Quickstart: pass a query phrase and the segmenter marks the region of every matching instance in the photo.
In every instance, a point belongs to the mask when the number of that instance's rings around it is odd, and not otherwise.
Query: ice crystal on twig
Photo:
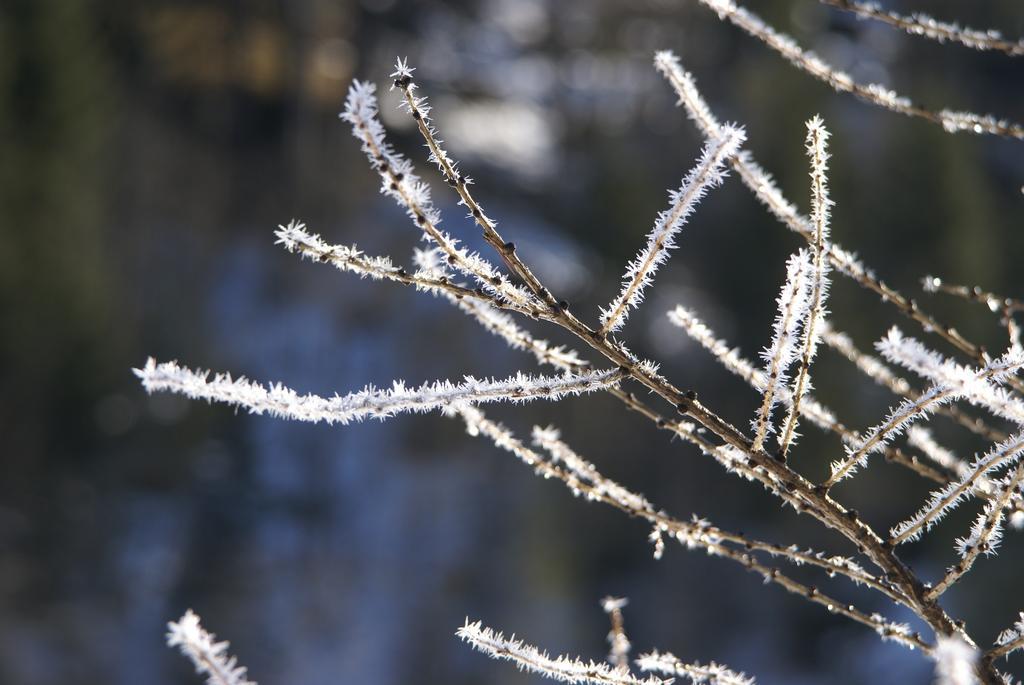
[[[237,664],[237,659],[227,653],[229,643],[225,641],[217,642],[215,635],[208,632],[201,625],[199,616],[189,609],[178,621],[168,623],[167,643],[168,647],[178,647],[193,663],[198,674],[207,676],[207,685],[257,685],[246,678],[247,669]]]
[[[707,683],[711,685],[755,685],[755,679],[741,672],[737,673],[725,666],[711,662],[706,665],[697,663],[689,664],[682,661],[670,653],[660,653],[656,651],[641,656],[636,662],[643,672],[653,672],[668,676],[673,676],[686,678],[696,685]]]

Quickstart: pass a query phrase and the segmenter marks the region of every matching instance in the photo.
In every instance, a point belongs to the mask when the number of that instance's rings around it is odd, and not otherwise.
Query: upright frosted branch
[[[697,164],[684,178],[678,190],[670,191],[668,208],[658,214],[653,229],[648,235],[646,245],[628,265],[622,281],[622,289],[617,299],[601,310],[601,336],[619,330],[625,322],[630,309],[638,307],[643,299],[644,289],[652,283],[655,272],[668,259],[669,251],[675,247],[675,237],[709,189],[721,185],[725,175],[724,166],[725,160],[737,152],[745,137],[742,129],[727,126],[722,128],[720,134],[706,144]]]
[[[794,386],[793,398],[780,440],[780,454],[784,459],[795,437],[800,414],[799,407],[806,391],[812,387],[810,379],[810,367],[815,357],[821,334],[821,326],[826,315],[825,305],[829,289],[829,264],[825,256],[826,247],[830,239],[830,213],[833,203],[829,198],[826,175],[829,156],[827,145],[829,134],[820,118],[816,116],[807,122],[806,148],[811,164],[812,223],[815,229],[814,260],[811,283],[810,307],[803,330],[802,352],[799,370]]]
[[[652,672],[667,676],[685,678],[696,685],[707,683],[715,685],[755,685],[755,678],[740,672],[736,672],[723,665],[712,662],[706,665],[702,665],[698,663],[689,664],[682,661],[670,653],[660,653],[656,651],[642,655],[636,662],[643,672]]]
[[[837,91],[851,93],[871,103],[895,112],[924,119],[942,125],[948,132],[967,131],[979,134],[985,133],[1021,139],[1024,135],[1024,127],[992,116],[946,110],[936,112],[916,105],[909,99],[879,84],[862,84],[857,82],[848,74],[828,64],[817,55],[800,47],[793,38],[777,31],[756,15],[730,0],[698,0],[704,5],[716,12],[720,18],[726,19],[782,56],[794,66],[827,84]]]
[[[535,308],[539,304],[532,295],[515,284],[475,252],[470,252],[459,246],[458,241],[439,229],[440,215],[433,204],[429,187],[415,174],[411,163],[395,151],[385,139],[385,130],[378,117],[378,107],[374,85],[356,80],[350,88],[344,111],[339,116],[353,126],[353,136],[360,140],[362,148],[382,180],[381,192],[391,197],[400,205],[428,239],[441,248],[454,268],[475,279],[486,292],[492,293],[522,308]]]
[[[1013,41],[1005,38],[996,30],[979,30],[961,26],[957,23],[941,21],[923,13],[916,12],[909,15],[903,15],[883,8],[876,2],[861,2],[857,0],[820,0],[824,3],[840,9],[850,11],[862,18],[877,20],[911,34],[926,37],[942,43],[951,42],[979,50],[996,51],[1002,52],[1010,56],[1024,55],[1024,40]]]
[[[796,360],[799,327],[806,317],[810,304],[808,288],[811,268],[810,258],[803,249],[790,256],[787,265],[787,278],[777,299],[778,309],[773,326],[773,336],[771,344],[761,354],[765,364],[765,384],[762,404],[753,423],[755,435],[753,449],[757,451],[762,449],[766,436],[771,430],[771,414],[774,407],[779,401],[779,388],[786,387],[789,366]]]
[[[208,372],[196,372],[179,366],[174,362],[158,363],[150,358],[144,368],[134,370],[148,392],[169,391],[195,399],[220,402],[244,408],[251,413],[301,421],[348,424],[370,418],[384,419],[400,413],[456,410],[464,405],[500,401],[519,403],[541,398],[556,400],[566,396],[595,391],[620,380],[623,374],[618,370],[584,372],[577,375],[566,374],[560,377],[532,376],[521,373],[504,380],[482,380],[467,376],[462,383],[456,384],[446,380],[425,384],[416,388],[407,388],[401,381],[395,381],[391,389],[379,390],[371,386],[348,395],[326,398],[311,394],[301,395],[278,383],[267,387],[240,377],[233,380],[229,374],[217,374],[211,379]]]
[[[624,671],[606,664],[592,661],[584,662],[575,657],[564,656],[552,657],[537,648],[514,638],[506,638],[503,634],[482,626],[481,621],[471,622],[467,619],[465,623],[456,633],[459,638],[492,658],[506,660],[515,664],[519,669],[538,674],[546,678],[572,684],[605,685],[667,685],[666,681],[650,676],[642,680]]]
[[[217,642],[215,635],[208,632],[201,625],[199,616],[189,610],[176,622],[169,622],[166,638],[168,647],[178,647],[193,663],[198,674],[207,676],[207,685],[257,685],[246,678],[247,669],[237,663],[237,659],[227,653],[229,643],[225,641]]]

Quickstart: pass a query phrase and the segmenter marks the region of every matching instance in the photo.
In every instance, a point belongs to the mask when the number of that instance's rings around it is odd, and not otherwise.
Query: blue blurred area
[[[671,546],[654,562],[643,525],[579,499],[441,416],[413,416],[340,428],[293,424],[143,392],[130,371],[150,355],[325,394],[392,382],[506,374],[535,366],[440,300],[301,261],[274,244],[274,226],[297,217],[326,238],[411,264],[416,228],[377,191],[377,181],[337,114],[352,77],[385,84],[396,54],[414,64],[453,154],[476,181],[476,195],[545,281],[587,321],[617,292],[620,273],[702,144],[650,64],[655,49],[675,49],[721,117],[747,125],[751,150],[799,206],[807,207],[803,120],[820,112],[833,132],[834,235],[888,281],[973,338],[997,350],[1004,334],[990,313],[957,301],[921,295],[917,280],[927,273],[1021,298],[1022,143],[958,135],[834,94],[690,0],[556,2],[552,0],[207,2],[14,0],[0,7],[0,316],[0,466],[0,684],[196,682],[186,662],[163,646],[164,624],[193,607],[262,683],[530,683],[530,677],[471,652],[452,635],[467,615],[556,651],[601,659],[608,625],[597,601],[606,594],[629,596],[626,625],[636,650],[668,649],[684,659],[719,660],[769,683],[930,682],[929,662],[721,561]],[[623,335],[633,349],[662,361],[664,373],[741,427],[756,407],[757,397],[664,323],[665,310],[684,302],[751,358],[766,343],[785,256],[800,244],[733,178],[702,203],[675,256]],[[533,424],[558,424],[566,440],[608,473],[681,518],[694,513],[768,540],[849,553],[828,534],[602,396],[488,411],[525,437]],[[929,43],[801,0],[750,3],[752,8],[859,79],[884,81],[931,107],[981,110],[1024,121],[1022,61]],[[1020,611],[1020,533],[1009,533],[1000,558],[984,561],[945,603],[986,640]],[[838,494],[882,530],[914,510],[929,488],[882,460]],[[856,429],[869,427],[894,400],[825,350],[816,375],[817,394]],[[834,285],[832,320],[866,350],[892,324],[922,333],[848,280]],[[481,250],[486,247],[426,160],[410,122],[385,93],[382,115],[400,149],[421,165],[452,233]],[[945,1],[910,7],[978,26],[1024,35],[1024,16],[1018,2],[957,3]],[[975,511],[967,506],[904,557],[928,579],[942,572]],[[811,478],[820,478],[841,445],[809,428],[794,463]],[[827,579],[819,584],[860,608],[911,621],[858,589]],[[942,440],[967,454],[986,445],[938,421]],[[568,343],[556,330],[533,326],[541,336]]]

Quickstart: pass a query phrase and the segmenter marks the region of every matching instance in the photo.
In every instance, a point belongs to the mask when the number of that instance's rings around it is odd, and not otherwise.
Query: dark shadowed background
[[[686,659],[720,660],[767,683],[929,682],[928,661],[722,561],[670,545],[662,561],[653,561],[645,525],[581,500],[439,415],[408,417],[341,428],[287,423],[167,396],[146,397],[130,371],[150,355],[328,394],[401,378],[411,383],[467,374],[501,376],[533,365],[445,303],[395,285],[370,283],[299,259],[274,245],[274,226],[297,217],[327,238],[409,263],[418,233],[379,187],[338,113],[352,77],[386,83],[395,55],[410,56],[450,149],[477,183],[475,194],[552,289],[588,321],[616,293],[621,273],[702,144],[651,64],[655,49],[675,49],[720,117],[747,125],[750,149],[800,207],[809,206],[803,121],[820,112],[833,133],[833,236],[899,289],[993,350],[1006,343],[996,317],[978,307],[919,292],[926,273],[1022,297],[1024,143],[943,131],[831,92],[691,0],[485,0],[451,3],[392,0],[263,0],[208,2],[12,0],[0,14],[0,682],[25,685],[199,682],[184,659],[162,646],[165,623],[193,607],[263,684],[535,682],[471,651],[452,635],[467,615],[553,650],[602,659],[608,623],[597,602],[603,595],[627,595],[626,626],[638,652],[658,647]],[[666,324],[666,309],[687,303],[750,357],[767,342],[785,257],[800,244],[733,178],[702,202],[670,264],[623,335],[633,349],[661,360],[665,374],[742,427],[759,399]],[[769,540],[849,553],[826,532],[601,395],[488,412],[519,432],[554,422],[568,442],[606,471],[682,518],[694,513]],[[803,0],[750,3],[755,10],[859,79],[886,82],[931,107],[979,110],[1024,120],[1024,61],[916,39]],[[986,560],[943,602],[987,642],[1022,609],[1020,533],[1011,533],[999,558]],[[836,493],[882,530],[914,511],[929,489],[918,479],[880,461]],[[856,429],[868,428],[895,400],[825,349],[819,356],[816,393]],[[920,329],[838,274],[831,303],[835,323],[866,349],[895,322],[917,336]],[[390,94],[381,107],[395,144],[419,163],[454,235],[480,243]],[[1024,16],[1018,1],[885,3],[1022,36]],[[978,507],[971,503],[903,555],[927,580],[938,577]],[[820,480],[841,445],[809,427],[794,462],[807,476]],[[828,579],[811,581],[864,608],[908,620],[855,588]],[[937,419],[936,434],[966,454],[986,445]]]

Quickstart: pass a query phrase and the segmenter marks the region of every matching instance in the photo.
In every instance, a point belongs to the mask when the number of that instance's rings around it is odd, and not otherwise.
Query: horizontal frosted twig
[[[969,534],[956,540],[956,546],[961,558],[927,594],[932,598],[937,598],[970,571],[978,557],[982,554],[994,556],[1002,539],[1002,524],[1005,512],[1013,495],[1019,492],[1024,469],[1024,463],[1017,467],[1012,477],[998,481],[1000,489],[998,497],[987,503],[973,525]]]
[[[429,187],[415,174],[411,163],[392,149],[385,139],[385,130],[378,118],[378,107],[374,85],[356,80],[350,88],[344,111],[340,116],[353,126],[353,135],[361,142],[363,150],[382,179],[381,192],[393,198],[405,211],[426,237],[443,250],[454,268],[475,279],[486,292],[493,293],[524,309],[540,305],[531,294],[515,284],[475,252],[470,252],[459,246],[458,241],[439,229],[440,215],[433,204]]]
[[[1008,656],[1011,652],[1024,648],[1024,612],[1020,612],[1019,619],[1012,627],[1001,631],[995,641],[995,645],[985,656],[993,660],[1004,656]]]
[[[682,661],[670,653],[660,653],[655,651],[640,656],[636,662],[642,672],[654,672],[662,675],[686,678],[694,684],[710,683],[714,685],[754,685],[756,681],[754,677],[749,676],[741,672],[735,672],[723,665],[712,662],[706,665],[698,663],[689,664]]]
[[[703,4],[750,35],[756,38],[781,55],[794,66],[827,84],[836,91],[851,93],[871,103],[898,113],[921,118],[942,125],[947,132],[968,131],[979,134],[985,133],[1021,139],[1024,135],[1024,127],[992,116],[947,110],[933,111],[917,106],[907,98],[879,84],[862,84],[855,81],[850,75],[831,66],[815,54],[800,47],[793,38],[779,32],[764,22],[761,18],[730,0],[698,0]]]
[[[647,237],[647,244],[628,265],[622,280],[622,288],[617,298],[601,310],[601,336],[619,330],[625,323],[629,310],[638,307],[643,300],[645,288],[653,282],[655,271],[669,258],[669,251],[676,246],[675,238],[708,190],[721,185],[725,176],[724,164],[726,159],[735,154],[745,139],[742,129],[726,126],[721,129],[720,134],[706,144],[697,163],[684,178],[678,190],[669,191],[669,207],[658,214],[653,228]]]
[[[810,256],[803,249],[791,255],[787,263],[787,276],[777,300],[777,314],[773,324],[773,337],[771,343],[762,353],[762,358],[766,365],[764,373],[765,381],[762,403],[752,425],[755,432],[753,447],[755,451],[761,450],[766,437],[771,428],[771,416],[773,408],[779,401],[779,389],[786,386],[788,368],[796,358],[799,327],[807,315],[810,305],[809,281],[811,266]]]
[[[933,316],[925,312],[914,302],[881,280],[850,252],[833,242],[828,249],[828,258],[836,269],[863,287],[875,293],[885,302],[892,303],[899,312],[919,324],[923,330],[934,333],[965,354],[983,364],[985,357],[982,348],[968,340],[956,330],[940,322]],[[792,203],[787,200],[771,176],[755,160],[749,151],[743,150],[730,161],[743,182],[766,208],[784,225],[801,236],[811,245],[814,241],[814,230],[808,218],[802,215]],[[665,77],[676,92],[690,119],[696,123],[702,134],[708,138],[716,136],[721,126],[701,95],[692,75],[683,69],[677,57],[671,51],[661,51],[655,56],[655,66]],[[1013,381],[1014,388],[1024,391],[1024,384]]]
[[[851,11],[863,18],[878,20],[911,34],[933,39],[941,43],[950,42],[959,43],[970,48],[1003,52],[1010,56],[1024,55],[1024,40],[1013,41],[1006,39],[996,30],[979,30],[961,26],[955,23],[941,21],[925,14],[916,12],[909,15],[903,15],[883,8],[875,2],[861,2],[854,0],[820,0],[824,3],[843,10]]]
[[[234,379],[228,374],[217,374],[211,380],[208,372],[197,372],[179,366],[174,362],[158,363],[150,357],[144,368],[135,370],[147,392],[170,391],[195,399],[220,402],[245,408],[251,413],[302,421],[346,424],[368,418],[384,419],[399,413],[457,409],[463,405],[498,401],[523,402],[540,398],[554,400],[565,396],[594,391],[620,380],[624,375],[620,370],[594,371],[557,377],[531,376],[521,373],[504,380],[482,380],[467,376],[461,384],[438,380],[412,389],[397,381],[390,390],[380,390],[370,386],[359,392],[328,398],[310,394],[302,395],[280,384],[264,386],[241,377]]]
[[[574,684],[613,685],[667,685],[666,681],[650,676],[642,680],[629,673],[603,663],[591,661],[585,662],[575,657],[563,656],[551,657],[546,653],[513,637],[507,638],[501,633],[483,626],[480,621],[471,623],[467,617],[465,624],[455,634],[476,649],[495,659],[501,659],[513,662],[519,669],[538,674],[546,678]]]
[[[237,663],[237,659],[227,653],[229,643],[225,641],[217,642],[215,635],[209,633],[202,627],[199,616],[189,609],[177,622],[169,622],[166,637],[168,647],[178,647],[193,663],[198,674],[207,676],[207,685],[257,685],[246,678],[247,669]]]
[[[990,473],[1016,462],[1024,451],[1024,433],[1019,433],[1009,437],[1006,441],[996,445],[983,455],[976,457],[970,466],[970,470],[958,480],[932,493],[927,502],[914,516],[891,529],[892,541],[897,544],[918,538],[921,534],[929,529],[947,512],[956,506],[977,487],[980,480]]]
[[[820,118],[816,116],[807,122],[806,150],[811,164],[812,213],[811,220],[815,230],[813,269],[809,278],[811,286],[809,309],[802,333],[802,353],[793,392],[793,397],[779,442],[779,454],[783,460],[795,438],[800,414],[799,408],[805,392],[812,387],[810,379],[810,367],[816,355],[821,333],[821,325],[826,315],[825,304],[829,291],[829,264],[825,256],[826,247],[830,240],[830,214],[833,203],[828,195],[827,174],[829,156],[827,145],[829,134]]]
[[[993,414],[1024,426],[1024,401],[995,384],[1013,380],[1013,375],[1024,366],[1024,350],[1013,349],[997,359],[989,361],[985,366],[992,372],[981,376],[974,377],[975,370],[946,358],[925,346],[913,338],[907,337],[896,327],[892,327],[887,334],[876,346],[886,359],[899,364],[936,383],[959,384],[964,387],[964,396],[971,404],[986,409]]]

